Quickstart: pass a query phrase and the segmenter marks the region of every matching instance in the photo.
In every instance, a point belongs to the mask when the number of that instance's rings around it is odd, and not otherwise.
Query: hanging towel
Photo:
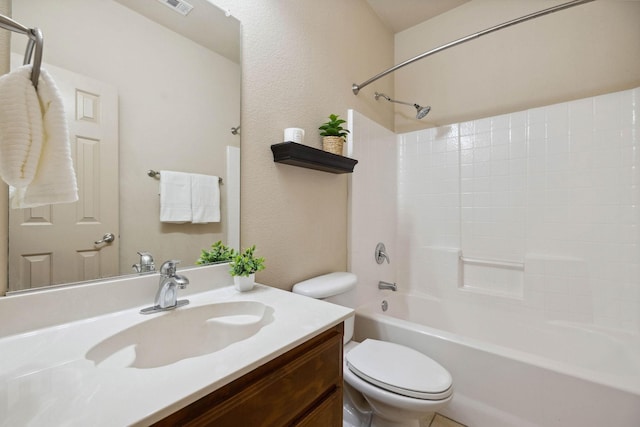
[[[43,121],[37,94],[31,82],[31,65],[25,65],[0,78],[0,176],[4,181],[15,189],[23,191],[33,181],[41,154],[43,138]]]
[[[171,223],[183,223],[192,221],[191,194],[191,174],[186,173],[162,170],[160,173],[160,221]]]
[[[218,176],[214,176],[198,174],[192,174],[191,179],[191,193],[192,223],[207,223],[220,221],[220,201],[219,180]]]
[[[26,188],[16,188],[16,193],[12,200],[12,208],[27,208],[53,204],[74,202],[78,200],[77,182],[72,160],[69,133],[62,98],[52,78],[46,70],[41,69],[37,92],[39,102],[42,115],[43,129],[42,149],[34,179]]]

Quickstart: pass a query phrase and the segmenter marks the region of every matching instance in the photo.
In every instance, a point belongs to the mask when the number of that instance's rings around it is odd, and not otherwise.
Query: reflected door
[[[72,154],[79,187],[79,202],[59,204],[27,209],[10,209],[9,218],[9,290],[13,291],[57,284],[88,280],[119,274],[119,255],[118,138],[118,100],[116,87],[49,65],[43,65],[54,79],[63,98],[68,120]],[[103,238],[108,233],[115,235],[113,240]]]

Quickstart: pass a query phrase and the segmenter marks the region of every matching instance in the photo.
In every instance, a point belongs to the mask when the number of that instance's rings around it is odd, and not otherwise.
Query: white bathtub
[[[473,305],[449,304],[428,296],[387,292],[379,300],[358,308],[356,312],[355,340],[370,338],[383,339],[412,347],[428,355],[449,370],[454,379],[454,399],[443,414],[472,427],[531,426],[558,427],[640,427],[640,337],[630,335],[606,333],[582,326],[556,322],[541,322],[534,324],[516,313],[495,315]],[[382,300],[387,300],[388,308],[384,313],[381,307]]]

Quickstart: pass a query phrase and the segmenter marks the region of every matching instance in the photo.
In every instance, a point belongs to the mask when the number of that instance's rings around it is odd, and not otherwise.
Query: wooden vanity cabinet
[[[161,426],[204,426],[227,427],[285,426],[323,427],[342,426],[342,378],[343,324],[341,323],[280,356],[167,417],[154,425]]]

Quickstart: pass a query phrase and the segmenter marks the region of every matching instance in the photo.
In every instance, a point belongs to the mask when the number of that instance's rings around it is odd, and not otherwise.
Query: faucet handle
[[[160,272],[162,275],[171,276],[175,275],[176,273],[177,268],[177,264],[181,262],[180,260],[167,260],[161,265]]]
[[[146,251],[137,251],[137,254],[140,256],[141,262],[148,263],[153,263],[153,257],[151,253]]]
[[[155,266],[153,257],[150,252],[143,251],[139,251],[136,253],[140,256],[140,260],[139,264],[135,264],[132,266],[138,273],[143,272],[150,272],[155,271]]]
[[[376,262],[381,265],[384,261],[386,258],[386,260],[389,265],[390,261],[388,254],[386,253],[386,249],[384,243],[380,242],[381,243],[378,243],[375,249],[375,256]]]

